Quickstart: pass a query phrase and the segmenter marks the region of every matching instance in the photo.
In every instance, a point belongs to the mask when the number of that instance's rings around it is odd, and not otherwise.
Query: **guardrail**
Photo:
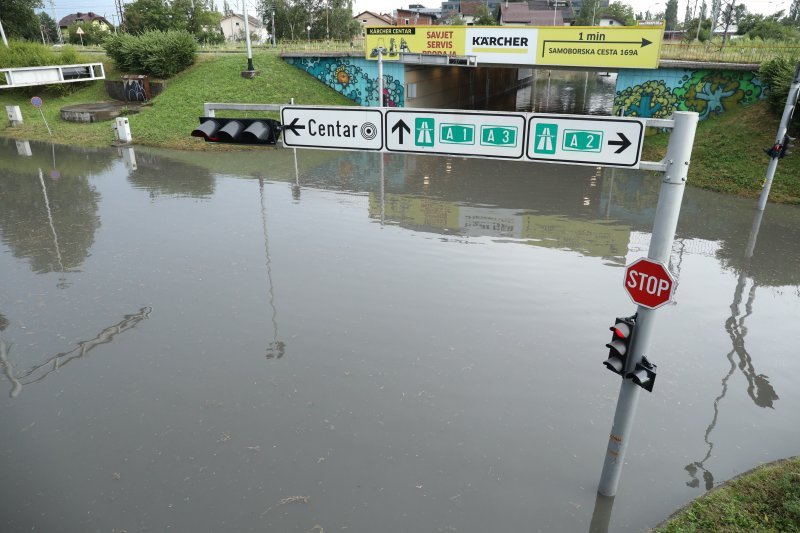
[[[220,110],[251,111],[268,111],[279,112],[282,104],[263,104],[241,103],[209,103],[207,101],[204,105],[204,117],[215,117],[215,111]],[[290,103],[291,104],[295,103],[294,102],[293,98]]]
[[[86,63],[80,64],[28,67],[8,68],[0,68],[0,89],[63,83],[69,83],[105,79],[105,71],[102,63]]]

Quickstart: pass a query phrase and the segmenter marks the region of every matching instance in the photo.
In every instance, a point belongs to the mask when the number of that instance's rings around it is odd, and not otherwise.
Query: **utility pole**
[[[56,15],[55,4],[54,0],[49,0],[51,8],[52,16],[55,22],[56,26],[58,39],[60,44],[64,43],[63,37],[59,23],[59,20]]]
[[[2,24],[2,20],[0,20],[0,35],[5,46],[8,48],[9,46],[4,30]]]

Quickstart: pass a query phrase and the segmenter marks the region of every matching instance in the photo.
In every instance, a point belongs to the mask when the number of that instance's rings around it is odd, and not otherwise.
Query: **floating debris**
[[[308,504],[309,496],[291,496],[282,499],[279,503],[279,505],[284,505],[293,503],[297,503]]]

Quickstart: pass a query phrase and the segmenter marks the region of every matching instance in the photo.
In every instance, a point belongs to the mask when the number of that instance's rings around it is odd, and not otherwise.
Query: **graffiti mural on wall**
[[[379,106],[377,95],[378,88],[377,63],[359,58],[340,57],[322,58],[289,57],[284,59],[289,63],[305,71],[317,79],[358,104],[364,106]],[[387,107],[404,107],[404,84],[403,65],[396,65],[384,64],[384,94]]]
[[[670,116],[673,111],[693,111],[699,114],[701,120],[713,115],[741,106],[749,105],[765,97],[765,86],[753,72],[739,71],[668,69],[660,69],[654,72],[641,70],[620,72],[617,81],[617,89],[614,101],[614,114],[619,114],[622,109],[625,116],[634,116],[646,118],[664,118]]]

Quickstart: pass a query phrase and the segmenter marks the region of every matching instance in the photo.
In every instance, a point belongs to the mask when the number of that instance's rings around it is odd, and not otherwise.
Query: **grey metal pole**
[[[670,256],[685,187],[698,118],[698,114],[693,112],[675,112],[673,116],[674,126],[664,162],[666,166],[658,201],[648,255],[649,259],[666,264]],[[641,388],[630,379],[623,378],[598,490],[602,496],[615,496],[619,482]],[[649,355],[655,325],[656,311],[638,305],[636,332],[624,372],[632,371],[645,355]]]
[[[2,24],[2,20],[0,20],[0,35],[5,46],[8,48],[9,46],[4,30]]]
[[[251,43],[249,29],[249,23],[248,21],[249,17],[247,11],[246,0],[242,0],[242,4],[245,27],[245,33],[247,50],[248,62],[247,71],[254,71],[252,56]]]
[[[775,142],[775,145],[783,143],[800,94],[800,63],[798,63],[793,82],[790,87],[781,121],[778,130]],[[758,209],[763,210],[765,209],[774,176],[779,158],[776,154],[772,158],[768,166],[765,180],[759,200]]]
[[[384,90],[383,67],[383,51],[381,47],[376,50],[378,50],[378,76],[379,80],[378,91],[378,106],[383,108],[384,104]]]

